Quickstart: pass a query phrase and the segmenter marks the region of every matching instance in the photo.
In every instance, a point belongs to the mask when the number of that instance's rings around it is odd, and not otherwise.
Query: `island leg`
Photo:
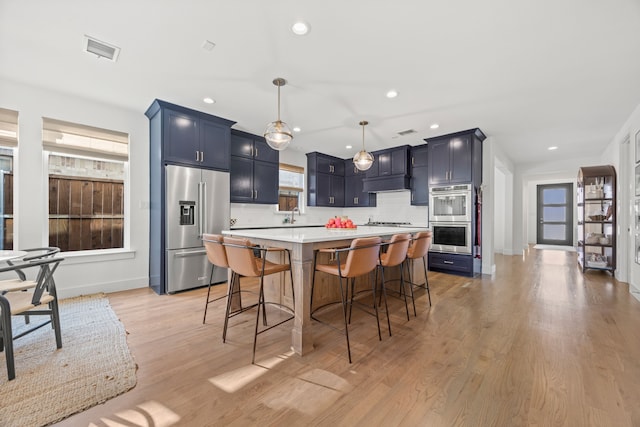
[[[292,268],[294,284],[295,298],[295,315],[294,324],[292,332],[292,348],[294,352],[300,355],[304,355],[310,353],[314,349],[313,341],[310,311],[312,271],[313,267],[313,244],[298,243],[293,245],[292,252]]]

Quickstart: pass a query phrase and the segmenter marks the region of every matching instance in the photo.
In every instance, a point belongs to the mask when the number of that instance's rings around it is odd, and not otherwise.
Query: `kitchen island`
[[[229,230],[221,231],[224,235],[249,238],[254,244],[286,248],[291,251],[291,264],[293,276],[295,297],[295,315],[292,333],[292,348],[298,355],[305,355],[313,350],[313,339],[310,312],[311,285],[313,272],[313,263],[314,249],[348,246],[353,239],[365,237],[379,236],[384,238],[399,233],[414,233],[427,230],[427,228],[406,226],[397,227],[359,226],[355,229],[328,229],[321,227],[305,227]]]

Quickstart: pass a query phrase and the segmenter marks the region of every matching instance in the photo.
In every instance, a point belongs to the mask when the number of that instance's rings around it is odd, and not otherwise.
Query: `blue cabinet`
[[[278,204],[279,170],[279,152],[270,148],[265,142],[264,138],[241,131],[231,130],[230,200],[234,203]]]
[[[158,144],[157,151],[161,156],[161,161],[174,164],[228,171],[230,166],[230,128],[235,122],[224,119],[201,112],[158,100],[155,100],[146,113],[149,118],[157,120],[161,130],[157,135],[158,141],[152,141],[152,144]],[[159,117],[155,116],[159,113]]]
[[[244,157],[267,162],[275,163],[279,163],[279,151],[275,150],[268,146],[264,138],[244,132],[236,130],[232,130],[231,135],[231,155]]]
[[[370,192],[399,190],[410,189],[409,145],[404,145],[383,150],[376,151],[372,153],[374,157],[374,163],[368,171],[364,180],[364,190]]]
[[[473,183],[480,186],[482,179],[482,151],[481,144],[486,137],[478,128],[428,139],[428,153],[429,185],[444,185],[464,183]]]
[[[345,177],[344,192],[344,207],[376,207],[377,198],[375,193],[364,192],[364,183],[363,181],[366,176],[366,171],[361,171],[357,169],[353,163],[352,159],[345,159],[344,162]]]
[[[473,277],[474,273],[474,264],[472,255],[452,254],[448,253],[430,252],[428,254],[428,262],[429,270],[447,273],[452,273],[465,276]]]
[[[145,113],[149,120],[150,127],[149,160],[150,179],[149,196],[151,202],[149,214],[149,286],[157,293],[162,294],[166,292],[167,279],[166,232],[166,212],[165,208],[166,198],[166,165],[177,165],[224,171],[230,171],[230,141],[231,127],[235,122],[160,100],[154,100]]]
[[[429,178],[428,171],[428,148],[427,144],[423,144],[423,145],[412,147],[411,152],[411,179],[410,183],[411,195],[411,205],[420,206],[426,206],[429,202],[428,182]]]
[[[343,207],[345,202],[344,191],[345,182],[344,171],[344,160],[339,158],[316,152],[307,153],[307,206]]]

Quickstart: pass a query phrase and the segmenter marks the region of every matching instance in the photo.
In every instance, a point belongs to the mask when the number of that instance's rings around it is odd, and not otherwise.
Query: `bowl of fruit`
[[[325,225],[325,228],[330,229],[356,229],[357,225],[354,224],[352,220],[346,217],[341,217],[335,216],[337,217],[330,218]]]

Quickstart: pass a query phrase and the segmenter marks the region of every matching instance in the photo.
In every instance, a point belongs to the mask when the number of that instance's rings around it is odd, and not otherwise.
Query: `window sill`
[[[88,250],[84,251],[61,252],[60,256],[65,259],[64,264],[66,265],[101,262],[122,260],[125,259],[134,259],[136,251],[128,249],[120,248],[118,249]]]

